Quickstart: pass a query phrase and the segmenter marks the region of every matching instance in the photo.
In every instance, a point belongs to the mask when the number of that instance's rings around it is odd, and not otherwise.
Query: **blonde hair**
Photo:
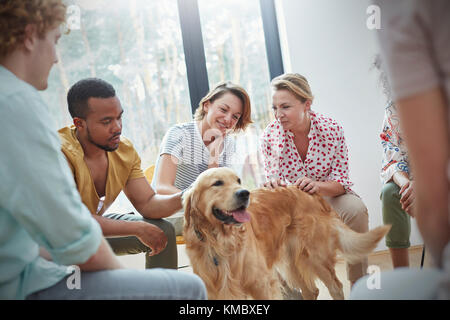
[[[36,25],[37,33],[40,38],[43,38],[48,30],[55,28],[65,21],[66,7],[61,0],[2,0],[0,8],[0,30],[2,30],[0,34],[0,58],[4,57],[23,43],[25,36],[25,28],[28,24],[32,24]]]
[[[303,104],[308,100],[313,101],[314,97],[312,94],[309,84],[306,78],[300,74],[294,73],[286,73],[277,77],[272,80],[271,84],[274,90],[287,90],[294,94]]]
[[[211,103],[222,96],[226,93],[230,93],[239,98],[242,102],[243,108],[241,116],[235,126],[233,131],[236,132],[240,130],[244,130],[249,124],[253,122],[251,119],[251,106],[250,99],[246,91],[242,87],[231,82],[228,81],[219,83],[211,90],[210,90],[206,96],[202,98],[196,110],[194,115],[194,119],[198,121],[202,120],[205,117],[206,113],[204,110],[204,104],[209,101]]]

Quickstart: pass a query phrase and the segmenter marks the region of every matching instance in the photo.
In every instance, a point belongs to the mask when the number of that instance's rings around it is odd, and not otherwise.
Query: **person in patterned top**
[[[293,185],[310,194],[318,193],[324,197],[349,227],[358,232],[366,232],[368,228],[368,211],[362,200],[351,188],[353,184],[349,177],[348,152],[342,127],[334,120],[311,110],[313,99],[310,87],[306,78],[298,74],[287,73],[273,79],[271,84],[273,88],[273,108],[275,120],[267,126],[261,138],[261,146],[266,177],[265,187],[273,188]],[[360,263],[347,265],[348,278],[352,285],[361,277],[366,274],[367,266],[367,258]]]
[[[380,138],[383,149],[382,160],[382,166],[380,174],[381,181],[383,185],[380,196],[382,204],[383,223],[392,225],[391,229],[386,236],[385,241],[386,245],[389,249],[393,266],[394,268],[403,267],[409,267],[409,256],[408,249],[410,245],[411,224],[410,217],[413,216],[413,206],[415,198],[413,176],[410,170],[410,163],[405,141],[400,126],[400,120],[396,106],[392,100],[391,90],[386,73],[382,68],[381,56],[377,54],[373,66],[379,71],[379,78],[385,95],[388,101],[384,117]]]
[[[414,184],[409,167],[409,161],[406,146],[400,130],[398,113],[395,104],[391,101],[385,109],[385,114],[382,131],[380,135],[383,150],[382,167],[380,176],[383,184],[381,193],[383,222],[385,224],[389,224],[393,227],[386,236],[386,245],[389,249],[394,268],[409,266],[409,260],[408,249],[410,246],[410,237],[411,229],[410,216],[413,216],[412,210],[414,202]]]

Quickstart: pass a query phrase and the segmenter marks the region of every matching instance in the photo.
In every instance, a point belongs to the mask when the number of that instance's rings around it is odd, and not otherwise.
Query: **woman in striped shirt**
[[[160,147],[159,157],[155,169],[155,177],[152,184],[159,194],[171,194],[179,192],[189,187],[201,173],[209,168],[224,166],[230,167],[235,149],[234,141],[228,134],[244,130],[251,121],[251,106],[249,96],[243,88],[230,82],[224,82],[217,85],[201,100],[194,116],[194,120],[171,127],[166,134]]]

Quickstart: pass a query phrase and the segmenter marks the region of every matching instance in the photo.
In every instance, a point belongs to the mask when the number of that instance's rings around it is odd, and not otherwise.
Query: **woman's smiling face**
[[[213,129],[218,129],[223,134],[227,133],[234,129],[234,128],[241,116],[243,111],[243,106],[242,101],[238,97],[231,93],[227,92],[220,97],[216,99],[212,102],[208,101],[204,104],[204,110],[206,113],[204,120],[209,128]]]

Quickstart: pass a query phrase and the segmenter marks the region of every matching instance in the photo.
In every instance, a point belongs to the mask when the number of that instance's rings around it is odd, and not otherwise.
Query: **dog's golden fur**
[[[336,255],[339,250],[349,262],[356,262],[364,257],[375,248],[377,244],[389,230],[390,226],[382,226],[363,234],[354,232],[343,223],[325,200],[318,195],[310,195],[294,187],[271,189],[263,188],[252,191],[250,195],[250,203],[247,210],[251,217],[250,221],[241,223],[231,218],[231,212],[243,204],[245,195],[236,196],[243,189],[237,176],[232,170],[225,168],[209,169],[201,174],[191,188],[185,192],[183,199],[185,214],[184,236],[186,241],[186,250],[192,264],[194,272],[203,279],[210,299],[282,299],[281,286],[281,278],[290,288],[300,288],[305,299],[316,299],[319,293],[314,280],[319,277],[328,288],[333,299],[344,299],[342,285],[335,273]],[[212,212],[221,212],[220,219]],[[222,218],[231,220],[225,223]]]

